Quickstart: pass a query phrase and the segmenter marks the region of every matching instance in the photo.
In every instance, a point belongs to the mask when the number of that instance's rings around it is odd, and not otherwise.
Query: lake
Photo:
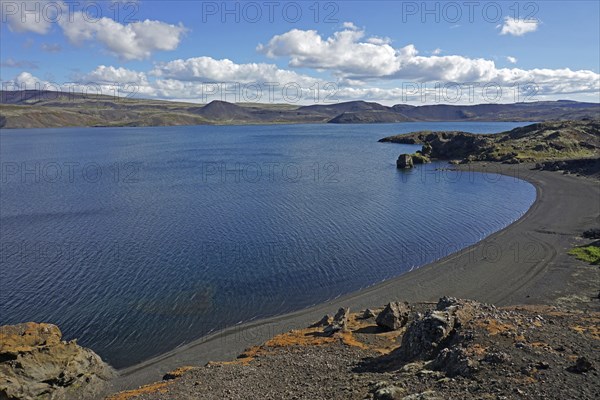
[[[1,268],[0,295],[0,325],[31,321],[57,323],[67,339],[78,338],[81,345],[90,347],[115,367],[125,367],[167,351],[216,330],[247,321],[297,310],[392,278],[472,244],[501,229],[522,216],[535,201],[535,188],[529,183],[506,177],[435,170],[447,164],[433,163],[405,173],[394,168],[399,153],[416,151],[419,147],[376,142],[384,136],[418,130],[463,130],[486,133],[508,130],[526,123],[470,123],[416,123],[367,125],[206,126],[143,128],[81,128],[30,130],[3,130],[0,134],[1,177],[0,216]]]

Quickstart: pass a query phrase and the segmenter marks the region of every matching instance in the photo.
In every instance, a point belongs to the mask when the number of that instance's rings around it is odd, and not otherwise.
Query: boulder
[[[404,398],[405,389],[395,386],[388,386],[379,389],[373,393],[373,400],[400,400]]]
[[[584,231],[582,236],[587,239],[600,239],[600,228],[594,228]]]
[[[479,363],[468,350],[459,346],[453,346],[449,348],[442,349],[431,365],[434,369],[442,371],[449,377],[454,377],[458,376],[469,377],[479,370]]]
[[[371,318],[376,317],[376,315],[371,309],[367,308],[363,313],[361,317],[361,319],[367,319]]]
[[[324,327],[330,324],[330,319],[332,318],[328,315],[324,315],[321,320],[318,321],[311,325],[310,326],[311,328],[320,327]]]
[[[396,162],[397,168],[400,169],[409,169],[414,167],[414,165],[412,155],[408,154],[401,154],[398,158]]]
[[[424,155],[428,157],[431,156],[433,148],[432,147],[430,143],[425,143],[422,147],[421,153]]]
[[[113,369],[102,361],[100,357],[91,350],[81,347],[74,341],[66,342],[62,340],[62,333],[56,325],[30,322],[21,324],[0,327],[0,399],[77,399],[98,397],[108,386],[108,382],[115,374]]]
[[[436,355],[439,347],[449,336],[455,327],[456,321],[455,315],[448,311],[442,311],[435,310],[427,312],[425,316],[410,325],[402,339],[402,343],[400,349],[404,358],[408,360],[420,359],[430,359]]]
[[[594,369],[595,369],[592,363],[585,357],[579,357],[576,361],[575,365],[572,366],[568,368],[569,371],[574,373],[578,373],[579,374],[588,372]]]
[[[340,308],[333,318],[332,323],[326,326],[323,331],[327,336],[331,336],[337,332],[341,331],[345,331],[347,329],[347,325],[349,314],[349,308]]]
[[[436,392],[434,391],[425,391],[425,392],[413,394],[403,397],[402,400],[442,400],[442,397],[438,396]]]
[[[408,303],[392,302],[385,306],[384,310],[377,316],[376,321],[377,325],[384,328],[392,330],[396,330],[401,328],[407,324],[411,309]]]
[[[438,301],[435,310],[430,310],[423,316],[418,318],[409,325],[406,332],[402,338],[401,347],[399,348],[400,354],[407,361],[434,359],[442,349],[451,345],[450,340],[457,329],[467,320],[471,318],[474,308],[479,306],[478,303],[455,299],[455,298],[444,297]]]
[[[426,164],[431,162],[431,160],[425,155],[420,152],[418,152],[416,153],[411,155],[413,164]]]

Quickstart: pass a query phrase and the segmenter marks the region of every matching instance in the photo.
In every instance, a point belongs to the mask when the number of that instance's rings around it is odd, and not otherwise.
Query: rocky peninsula
[[[537,168],[560,169],[564,167],[579,168],[593,173],[600,172],[598,157],[600,153],[600,120],[585,120],[581,121],[558,121],[533,124],[493,135],[451,131],[425,131],[386,137],[378,141],[383,142],[406,144],[424,144],[423,149],[412,156],[412,163],[422,163],[431,160],[450,160],[454,164],[478,161],[487,162],[499,162],[507,164],[540,163]],[[409,159],[402,159],[399,167],[411,165]],[[552,163],[564,160],[580,160],[569,164]]]

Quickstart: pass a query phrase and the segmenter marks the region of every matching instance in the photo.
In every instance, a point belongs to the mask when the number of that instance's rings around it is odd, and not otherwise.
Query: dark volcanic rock
[[[346,330],[349,314],[349,308],[340,308],[334,317],[332,323],[326,326],[323,331],[326,335],[330,336],[337,332]]]
[[[591,176],[600,176],[600,158],[587,158],[585,159],[564,160],[558,161],[551,161],[541,162],[536,164],[536,169],[550,171],[565,171],[570,173]]]
[[[371,318],[376,317],[376,315],[371,309],[367,308],[363,313],[361,317],[363,319],[367,319]]]
[[[396,162],[397,168],[400,169],[409,169],[414,167],[412,156],[409,154],[401,154],[398,158]]]
[[[572,366],[568,368],[569,371],[575,373],[585,373],[595,369],[591,362],[585,357],[579,357],[576,361],[575,365]]]
[[[430,359],[439,352],[439,348],[443,343],[452,334],[457,322],[454,312],[433,310],[428,312],[425,316],[415,321],[408,327],[407,331],[403,337],[400,349],[403,358],[407,360],[424,359]]]
[[[426,131],[411,134],[401,135],[381,139],[380,142],[391,142],[405,144],[416,144],[421,143],[427,146],[422,151],[426,151],[426,154],[435,159],[461,159],[466,157],[471,154],[476,154],[489,147],[491,141],[489,135],[480,135],[463,132],[432,132]]]
[[[481,311],[487,306],[474,302],[445,297],[439,300],[435,310],[430,310],[423,316],[418,318],[409,325],[406,332],[402,338],[401,346],[394,353],[403,360],[409,362],[417,360],[433,360],[431,367],[437,370],[445,372],[448,376],[469,376],[478,370],[479,362],[471,351],[466,348],[466,344],[471,340],[469,332],[463,332],[461,328],[463,324],[472,319],[474,314]]]
[[[589,239],[600,239],[600,228],[592,228],[594,229],[590,229],[583,232],[583,237]]]
[[[384,310],[377,316],[376,321],[378,326],[392,330],[396,330],[406,325],[411,311],[411,309],[408,303],[395,302],[391,302],[385,306]]]
[[[371,391],[374,400],[400,400],[404,398],[406,391],[402,388],[397,386],[391,385],[386,382],[377,382],[373,387]]]
[[[329,325],[331,317],[328,315],[324,315],[322,319],[316,322],[309,327],[324,327]]]
[[[452,377],[461,376],[466,377],[470,376],[478,370],[478,361],[465,349],[459,346],[452,346],[454,347],[442,349],[434,361],[431,365],[434,369],[440,370],[445,372],[447,376]]]
[[[423,144],[422,154],[434,159],[445,160],[458,159],[472,161],[490,161],[517,164],[524,162],[544,161],[538,168],[550,170],[564,170],[591,175],[600,173],[600,121],[592,120],[589,121],[565,121],[534,124],[493,135],[451,131],[425,131],[386,137],[379,141],[406,144]]]

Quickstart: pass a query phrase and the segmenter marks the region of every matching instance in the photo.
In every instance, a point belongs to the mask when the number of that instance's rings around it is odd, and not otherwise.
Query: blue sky
[[[75,84],[77,88],[92,84],[104,91],[127,84],[135,84],[137,96],[198,102],[222,98],[223,85],[247,85],[269,82],[278,84],[272,100],[263,94],[260,101],[312,103],[322,101],[325,93],[340,101],[362,99],[391,104],[498,102],[568,99],[600,102],[600,1],[487,2],[315,1],[280,2],[132,1],[79,2],[29,1],[24,10],[22,1],[0,0],[2,15],[0,58],[2,83],[7,88]],[[243,101],[248,97],[238,94],[224,100]],[[284,86],[298,94],[286,97],[282,92]]]

